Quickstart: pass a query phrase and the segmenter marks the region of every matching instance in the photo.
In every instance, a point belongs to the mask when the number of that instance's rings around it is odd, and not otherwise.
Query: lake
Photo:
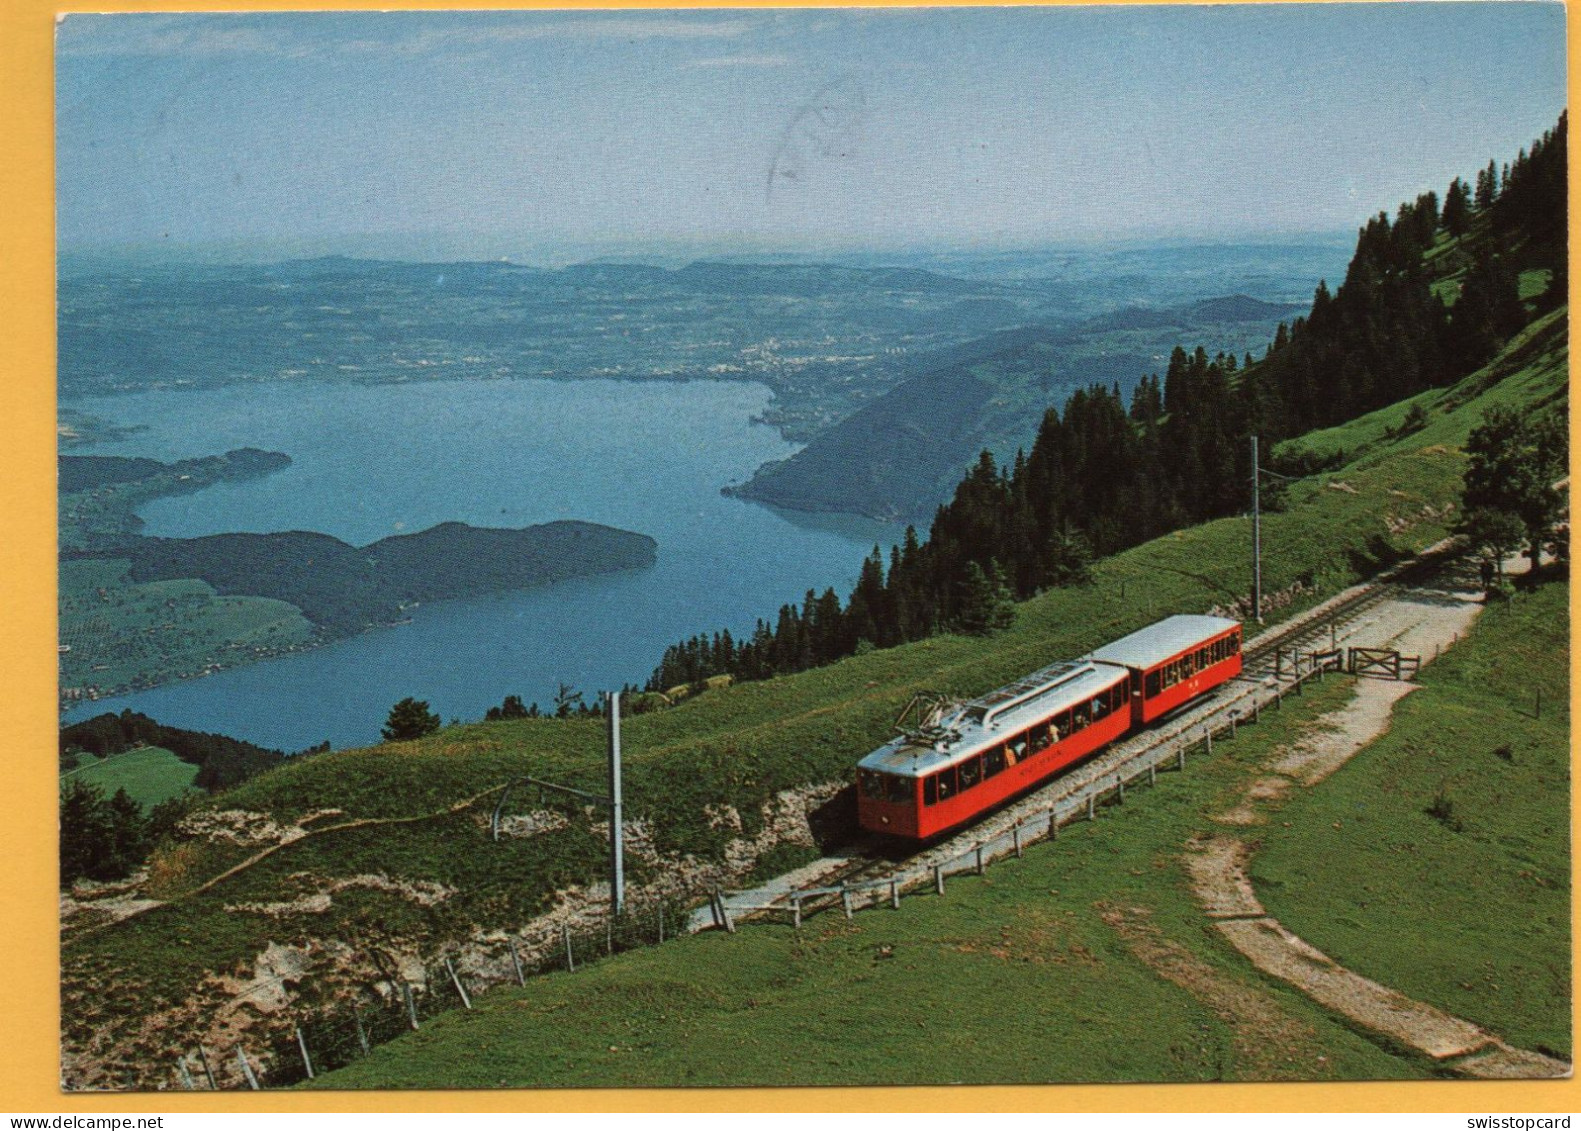
[[[328,740],[337,747],[375,742],[390,705],[407,695],[426,700],[441,717],[474,720],[510,693],[547,706],[561,681],[592,699],[596,692],[646,680],[667,645],[699,631],[749,633],[759,616],[772,621],[780,605],[831,585],[845,598],[874,543],[888,547],[902,531],[872,523],[781,514],[718,494],[720,487],[746,479],[765,460],[786,458],[797,448],[754,419],[769,403],[766,387],[738,382],[589,381],[516,380],[369,385],[287,382],[74,398],[62,406],[147,430],[128,439],[81,448],[84,454],[147,456],[168,461],[252,446],[290,454],[293,466],[261,480],[216,485],[192,495],[155,500],[140,511],[150,536],[192,537],[223,532],[321,531],[358,545],[454,519],[479,526],[522,527],[558,519],[583,519],[648,534],[660,544],[654,568],[476,599],[440,602],[414,610],[412,623],[374,631],[315,650],[75,707],[67,721],[131,707],[168,725],[222,733],[290,751]]]

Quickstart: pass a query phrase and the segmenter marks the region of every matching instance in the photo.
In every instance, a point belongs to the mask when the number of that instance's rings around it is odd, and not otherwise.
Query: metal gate
[[[1396,650],[1350,647],[1347,669],[1356,676],[1401,680],[1413,678],[1420,668],[1420,656],[1406,656]]]

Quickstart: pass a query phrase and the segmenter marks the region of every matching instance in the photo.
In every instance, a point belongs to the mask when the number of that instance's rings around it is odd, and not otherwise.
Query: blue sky
[[[671,241],[760,248],[1048,243],[1109,237],[1208,237],[1354,229],[1372,212],[1510,154],[1553,123],[1564,104],[1564,16],[1558,3],[1470,2],[1225,7],[334,13],[68,16],[57,33],[58,224],[63,246],[287,239],[330,247],[347,237],[450,235],[527,260],[554,247],[636,248]]]

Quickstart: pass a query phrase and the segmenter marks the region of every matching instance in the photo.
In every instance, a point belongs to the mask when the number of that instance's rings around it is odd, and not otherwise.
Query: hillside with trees
[[[781,608],[775,621],[760,620],[749,640],[737,641],[727,632],[698,635],[669,648],[647,685],[657,691],[721,674],[756,679],[828,663],[866,647],[882,648],[946,631],[979,631],[1001,586],[1017,599],[1084,579],[1092,561],[1187,525],[1235,513],[1248,505],[1252,435],[1267,444],[1348,420],[1432,388],[1446,388],[1482,367],[1528,322],[1566,303],[1566,117],[1505,167],[1483,169],[1475,195],[1456,177],[1441,206],[1433,191],[1370,219],[1361,230],[1346,277],[1335,293],[1320,281],[1307,314],[1279,327],[1261,360],[1175,346],[1166,373],[1139,381],[1127,406],[1117,385],[1093,384],[1044,414],[1032,447],[1004,468],[985,450],[934,518],[926,542],[910,531],[886,562],[876,547],[844,605],[832,589]],[[1295,476],[1317,468],[1294,455],[1275,469]]]

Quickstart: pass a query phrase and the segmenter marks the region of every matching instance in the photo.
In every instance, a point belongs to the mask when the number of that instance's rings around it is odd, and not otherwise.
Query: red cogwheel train
[[[859,823],[868,830],[900,838],[925,840],[968,823],[1003,802],[1034,787],[1242,672],[1242,626],[1233,620],[1205,615],[1175,615],[1098,649],[1081,660],[1057,663],[979,698],[942,710],[859,761],[857,779]]]

